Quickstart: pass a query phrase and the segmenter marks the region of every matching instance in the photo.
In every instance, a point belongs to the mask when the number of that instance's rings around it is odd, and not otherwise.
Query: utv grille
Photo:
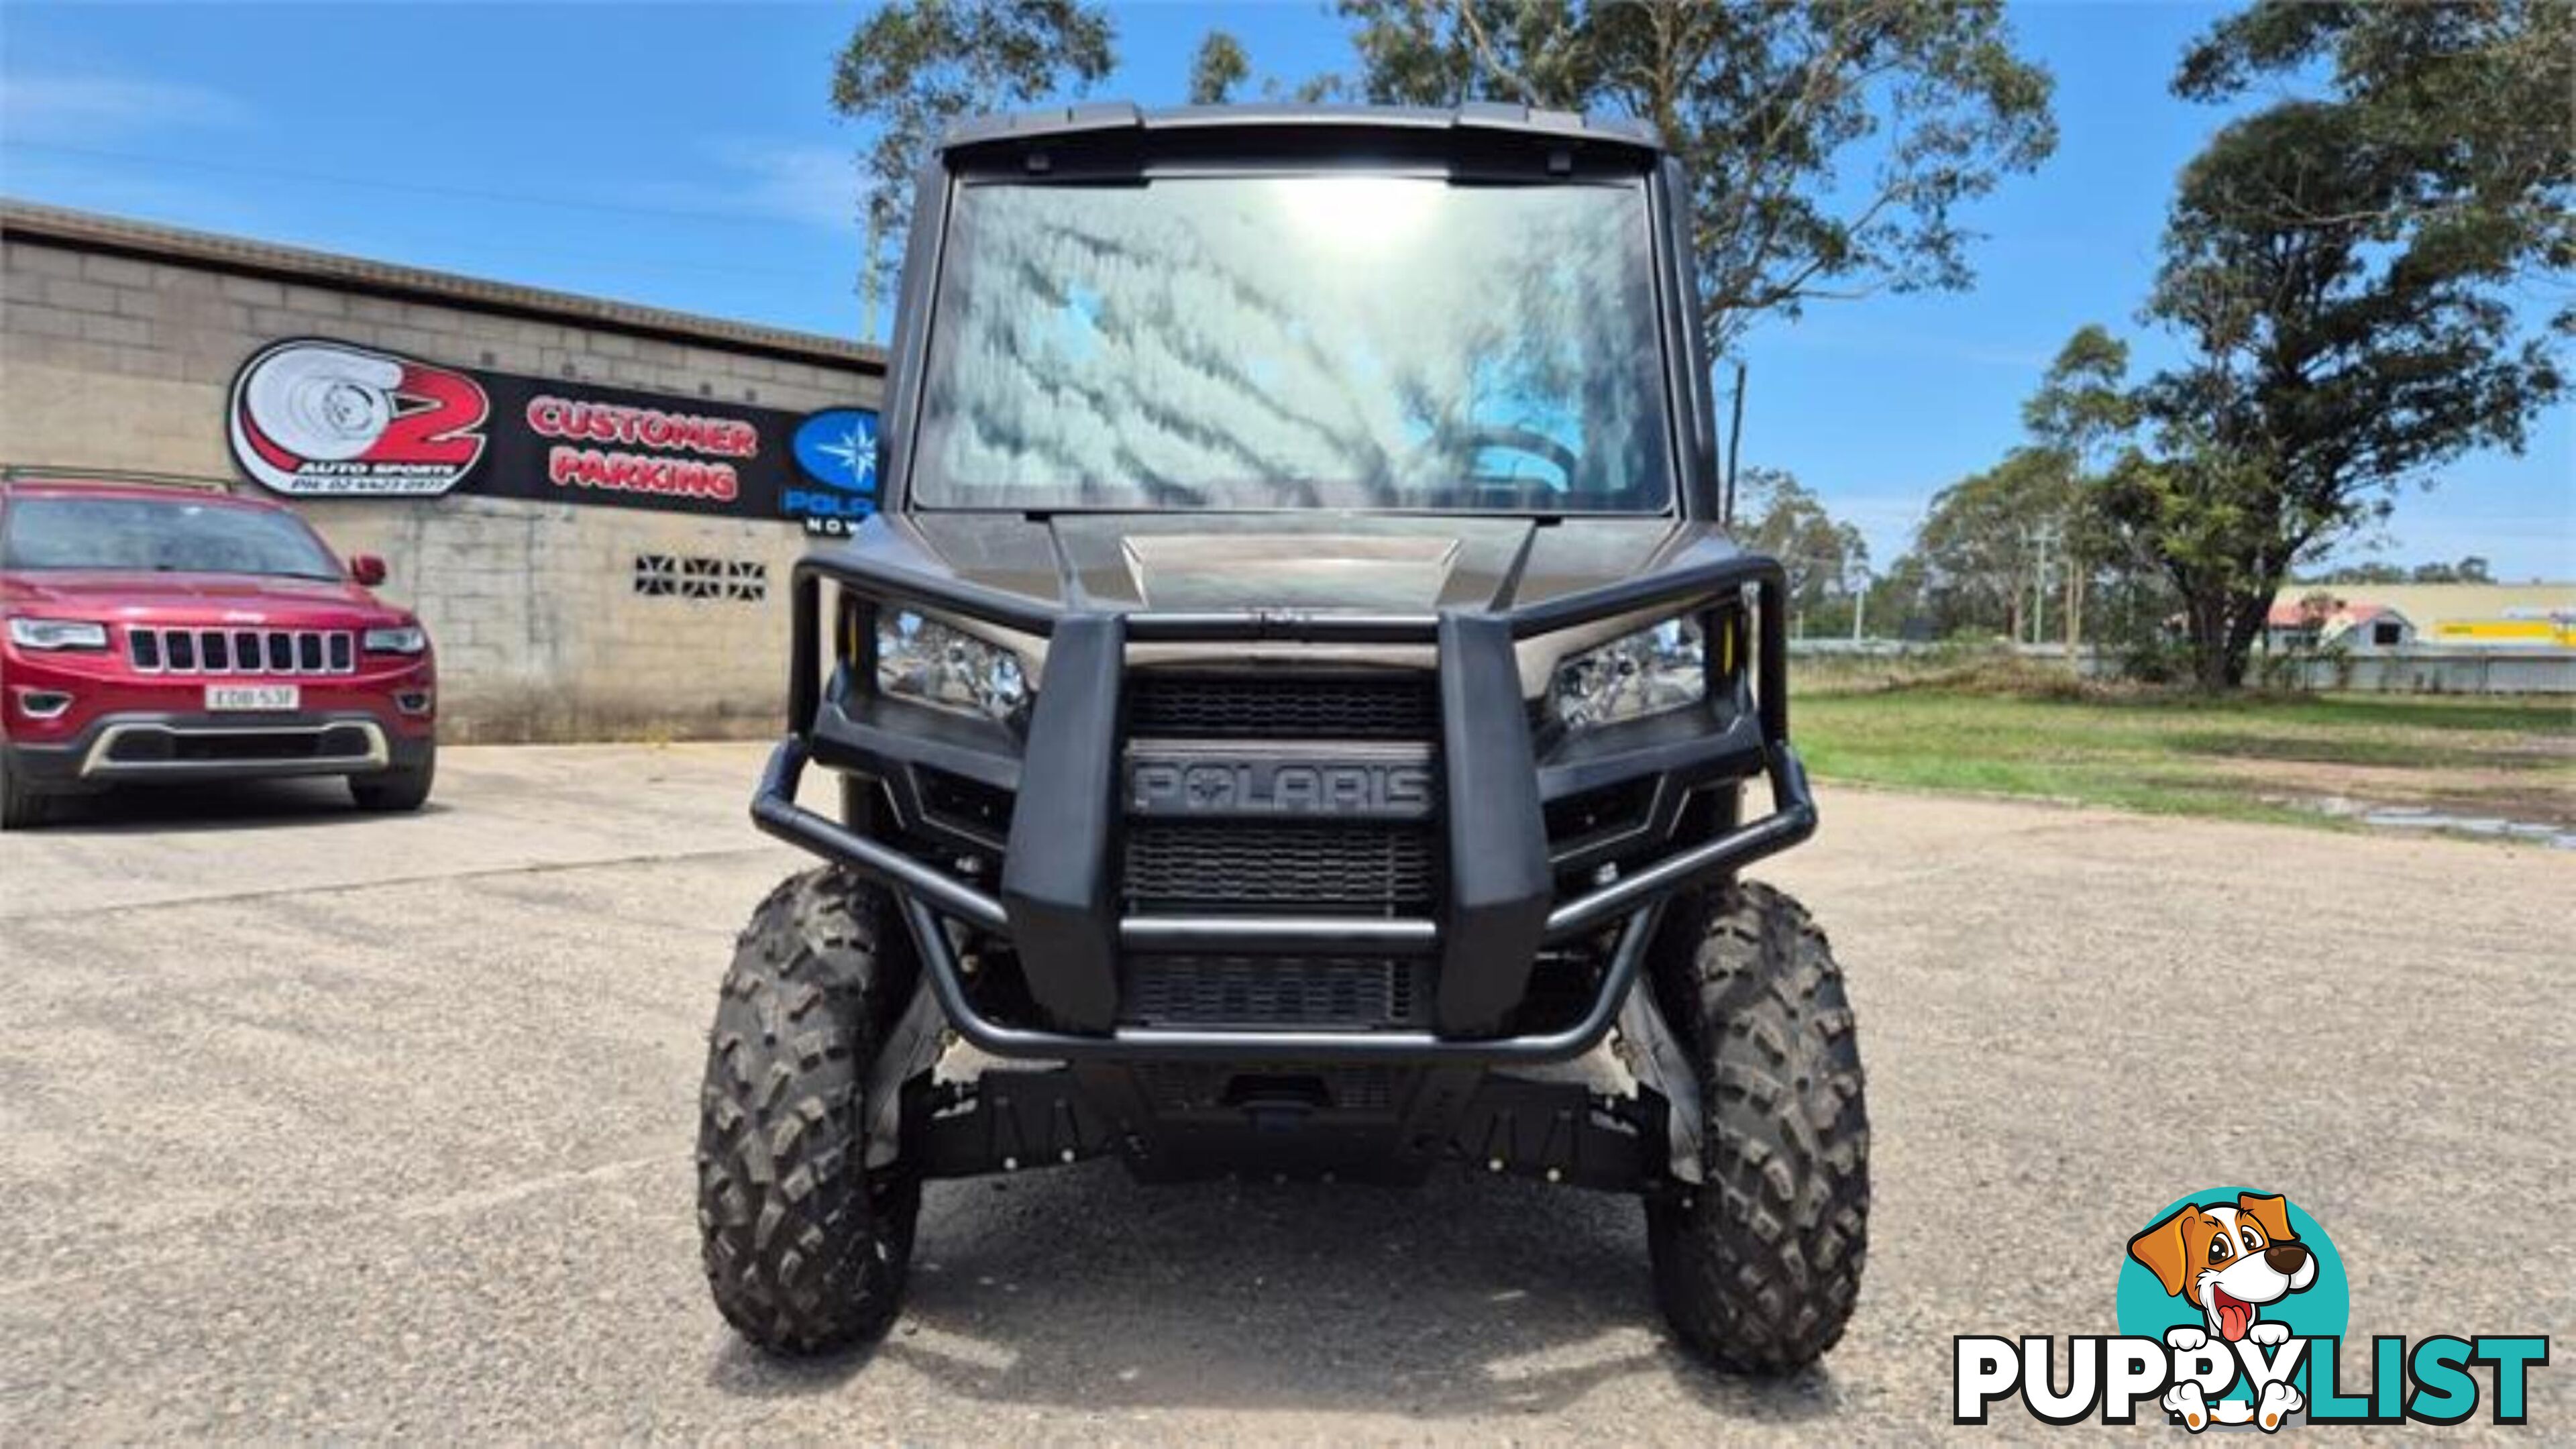
[[[1139,819],[1126,826],[1125,891],[1132,910],[1149,913],[1215,913],[1293,908],[1313,912],[1401,915],[1429,915],[1437,900],[1436,854],[1430,828],[1364,823],[1179,822]]]
[[[1140,917],[1266,914],[1420,918],[1436,915],[1441,892],[1441,826],[1435,821],[1331,818],[1180,818],[1140,814],[1123,822],[1122,892],[1126,911]],[[1435,760],[1441,721],[1435,676],[1428,671],[1298,670],[1220,673],[1139,671],[1126,679],[1127,734],[1132,740],[1243,741],[1242,753],[1257,758],[1267,744],[1302,746],[1420,744]],[[1431,962],[1415,957],[1138,954],[1121,966],[1121,1015],[1129,1024],[1243,1031],[1368,1031],[1419,1027],[1429,1011]]]
[[[1433,740],[1439,733],[1439,709],[1434,676],[1421,670],[1378,676],[1171,675],[1148,671],[1130,677],[1129,733],[1142,738],[1236,739]]]
[[[1393,1029],[1420,1026],[1428,993],[1420,979],[1425,963],[1410,959],[1169,956],[1135,958],[1127,964],[1120,1012],[1130,1025],[1232,1029],[1295,1028],[1333,1030]]]
[[[354,637],[349,631],[129,627],[126,631],[129,659],[139,672],[191,674],[347,674],[355,671]]]

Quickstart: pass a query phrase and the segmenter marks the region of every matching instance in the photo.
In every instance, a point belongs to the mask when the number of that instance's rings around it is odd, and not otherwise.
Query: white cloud
[[[111,76],[0,76],[0,140],[18,143],[92,143],[164,128],[226,127],[240,124],[250,116],[247,106],[229,94],[196,85]]]
[[[863,185],[854,154],[826,145],[719,147],[720,157],[747,175],[747,203],[758,210],[786,219],[843,229],[855,224]]]
[[[640,203],[658,208],[760,217],[848,232],[856,229],[865,186],[854,152],[826,145],[736,139],[710,139],[700,147],[709,164],[694,181],[654,184],[643,189]]]

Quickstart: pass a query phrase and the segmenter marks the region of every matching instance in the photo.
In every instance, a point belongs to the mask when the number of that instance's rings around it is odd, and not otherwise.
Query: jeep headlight
[[[20,617],[8,619],[8,632],[11,640],[22,648],[46,651],[69,650],[95,651],[107,648],[108,633],[105,625],[99,622]]]
[[[910,610],[882,610],[876,621],[876,682],[881,693],[963,713],[978,714],[1006,723],[1025,709],[1030,691],[1017,654]]]
[[[1561,661],[1549,686],[1549,703],[1557,718],[1568,728],[1594,726],[1646,716],[1696,704],[1707,696],[1707,672],[1704,628],[1696,618],[1684,617],[1670,620]]]

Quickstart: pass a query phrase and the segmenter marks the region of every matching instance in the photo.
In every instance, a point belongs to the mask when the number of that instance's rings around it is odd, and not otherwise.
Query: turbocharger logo
[[[335,342],[297,340],[277,343],[253,357],[236,378],[229,410],[229,433],[234,460],[255,480],[276,492],[297,496],[436,496],[463,482],[484,454],[490,402],[482,386],[469,376],[410,359]]]
[[[2284,1196],[2220,1187],[2173,1202],[2130,1237],[2117,1291],[2118,1337],[2054,1337],[2026,1335],[1962,1335],[1954,1340],[1954,1423],[1985,1425],[1990,1408],[2012,1398],[2043,1424],[2132,1424],[2142,1410],[2195,1434],[2213,1426],[2249,1426],[2269,1434],[2302,1416],[2312,1423],[2457,1425],[2470,1421],[2484,1399],[2490,1424],[2524,1423],[2528,1372],[2549,1362],[2546,1336],[2489,1333],[2373,1336],[2366,1356],[2344,1349],[2350,1295],[2342,1261],[2320,1224]]]

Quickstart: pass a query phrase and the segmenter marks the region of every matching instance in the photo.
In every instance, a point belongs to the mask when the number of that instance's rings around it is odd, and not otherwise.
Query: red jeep
[[[435,766],[435,670],[429,640],[414,615],[378,602],[367,588],[384,581],[383,561],[363,554],[343,564],[297,514],[278,504],[197,486],[0,475],[0,829],[38,824],[55,796],[130,783],[302,775],[344,775],[360,809],[416,810],[430,794]]]

